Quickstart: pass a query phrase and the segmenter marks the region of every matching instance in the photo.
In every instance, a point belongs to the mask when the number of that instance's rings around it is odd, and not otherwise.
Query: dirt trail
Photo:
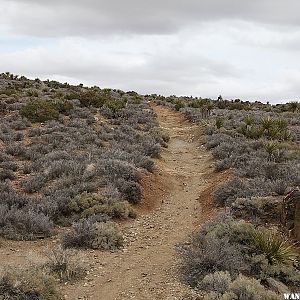
[[[207,207],[201,207],[201,203],[198,199],[201,192],[207,189],[209,179],[212,172],[211,166],[212,162],[210,154],[201,146],[199,126],[192,124],[185,120],[181,114],[159,106],[153,106],[158,118],[161,127],[170,134],[169,147],[162,152],[162,159],[156,161],[157,167],[156,173],[163,182],[165,189],[161,189],[156,200],[156,208],[149,213],[140,215],[135,221],[123,224],[123,232],[125,233],[126,243],[124,250],[113,253],[105,253],[98,251],[92,251],[85,253],[92,262],[92,267],[86,280],[72,285],[67,285],[63,292],[67,299],[116,300],[128,299],[149,300],[157,299],[164,300],[182,299],[187,289],[179,280],[177,267],[179,259],[175,250],[176,244],[185,239],[194,229],[212,214],[211,203],[204,201]],[[156,190],[148,192],[146,187],[146,193],[152,194]]]

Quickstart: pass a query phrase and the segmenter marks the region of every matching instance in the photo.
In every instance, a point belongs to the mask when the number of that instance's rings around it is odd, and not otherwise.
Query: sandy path
[[[160,106],[153,106],[158,118],[161,127],[168,132],[171,138],[168,149],[163,150],[162,159],[157,161],[157,171],[167,187],[160,199],[156,199],[160,204],[148,214],[140,215],[135,221],[124,224],[123,229],[126,239],[126,245],[124,250],[113,253],[105,253],[98,251],[91,251],[86,253],[92,263],[92,268],[86,280],[65,287],[63,292],[67,299],[84,299],[99,300],[146,299],[150,300],[157,299],[182,299],[187,288],[180,283],[177,270],[178,258],[175,249],[177,243],[184,240],[205,219],[201,214],[201,204],[198,200],[200,194],[207,186],[207,179],[212,172],[212,162],[210,154],[201,146],[199,127],[184,120],[181,114]]]

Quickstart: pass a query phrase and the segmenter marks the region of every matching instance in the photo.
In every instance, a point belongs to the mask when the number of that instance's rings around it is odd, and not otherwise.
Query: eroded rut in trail
[[[122,225],[126,240],[125,249],[114,253],[106,253],[98,251],[90,251],[86,252],[92,267],[85,281],[81,281],[73,285],[68,285],[62,290],[67,299],[116,300],[129,299],[147,300],[158,299],[182,299],[187,289],[179,280],[178,264],[179,259],[175,249],[177,243],[185,240],[188,236],[193,231],[215,212],[207,199],[201,203],[198,198],[201,192],[207,188],[213,170],[211,157],[201,144],[201,139],[199,126],[190,123],[179,113],[163,107],[152,105],[157,114],[160,125],[170,136],[169,147],[162,152],[162,158],[156,161],[157,168],[155,172],[156,180],[160,181],[158,191],[156,184],[145,187],[145,192],[153,197],[158,196],[155,200],[155,208],[146,214],[142,214],[135,220]]]

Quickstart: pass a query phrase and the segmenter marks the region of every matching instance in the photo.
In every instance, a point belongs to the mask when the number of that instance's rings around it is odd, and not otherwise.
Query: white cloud
[[[300,22],[297,9],[300,5],[298,1],[275,1],[267,0],[255,1],[213,0],[209,1],[189,0],[142,1],[138,0],[120,1],[74,1],[0,0],[0,71],[8,71],[32,77],[38,77],[91,85],[97,85],[147,93],[190,95],[208,97],[215,97],[221,93],[225,98],[237,98],[253,100],[278,101],[282,99],[296,99],[299,94],[300,63],[298,55],[300,40]]]

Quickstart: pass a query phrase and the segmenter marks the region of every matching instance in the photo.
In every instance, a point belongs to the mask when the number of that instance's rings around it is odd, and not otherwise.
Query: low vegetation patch
[[[103,216],[99,218],[99,214],[98,216],[93,216],[87,219],[81,220],[73,224],[73,230],[63,236],[63,242],[64,247],[68,248],[72,247],[77,248],[88,248],[104,250],[117,250],[123,246],[123,238],[116,225],[112,222],[107,219]]]
[[[14,271],[8,271],[3,273],[0,277],[0,300],[14,300],[18,299],[27,300],[58,300],[63,299],[61,294],[58,292],[55,279],[50,275],[46,274],[43,270],[36,268],[32,267],[32,268],[22,270]]]
[[[298,256],[297,252],[291,242],[281,236],[281,232],[261,227],[256,227],[250,223],[240,220],[234,220],[231,216],[226,216],[205,225],[198,233],[193,235],[191,242],[187,245],[183,245],[179,248],[183,258],[183,264],[182,271],[186,282],[196,289],[222,294],[230,290],[231,280],[241,280],[238,278],[244,278],[245,282],[243,289],[247,289],[246,283],[252,283],[259,286],[264,283],[266,279],[270,277],[282,282],[288,286],[292,290],[299,288],[300,284],[300,272],[297,268],[295,263]],[[241,274],[255,278],[254,280],[241,277]],[[264,289],[260,288],[262,295],[269,294]],[[259,297],[250,299],[261,299]]]
[[[82,85],[74,86],[53,81],[30,80],[23,77],[17,77],[10,74],[0,74],[0,89],[4,98],[1,104],[0,139],[3,146],[0,150],[0,183],[3,187],[0,194],[0,235],[7,238],[24,240],[48,237],[55,232],[55,226],[69,226],[83,223],[93,215],[105,216],[110,219],[123,219],[135,217],[134,205],[142,201],[143,190],[141,184],[141,176],[144,171],[154,172],[154,163],[152,159],[160,156],[161,148],[167,146],[168,136],[159,129],[155,115],[145,97],[133,92],[126,92],[111,89],[89,88]],[[103,224],[93,225],[93,231],[111,241],[115,233],[112,223]],[[111,243],[98,240],[94,244],[93,248],[119,248],[120,240]]]

